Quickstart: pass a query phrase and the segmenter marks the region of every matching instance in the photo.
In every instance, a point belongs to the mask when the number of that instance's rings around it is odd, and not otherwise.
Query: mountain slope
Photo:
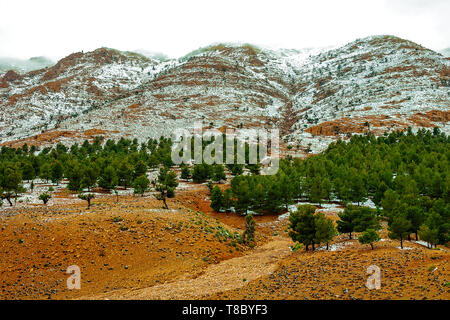
[[[302,78],[297,84],[296,93],[293,98],[294,110],[299,112],[299,118],[293,127],[292,138],[308,140],[311,135],[340,136],[357,132],[365,132],[369,130],[377,134],[390,130],[411,127],[428,127],[439,126],[448,131],[448,126],[450,103],[450,63],[439,54],[414,43],[391,36],[375,36],[356,41],[339,48],[325,52],[307,59],[300,68]]]
[[[0,106],[3,115],[0,119],[1,143],[11,141],[40,143],[88,138],[99,133],[109,137],[132,136],[141,139],[171,134],[176,127],[192,128],[195,120],[202,120],[205,126],[256,128],[278,127],[286,143],[294,143],[304,149],[310,148],[315,152],[322,150],[332,139],[370,130],[376,134],[400,128],[438,126],[449,133],[450,87],[450,61],[441,55],[412,42],[391,36],[375,36],[355,41],[339,48],[316,50],[269,50],[247,45],[218,44],[203,48],[176,60],[157,61],[140,55],[102,48],[89,53],[75,53],[63,59],[51,68],[20,74],[9,71],[1,77]]]
[[[4,88],[0,91],[0,108],[3,115],[0,119],[0,130],[2,130],[2,137],[21,137],[59,127],[61,123],[70,118],[76,118],[82,113],[97,108],[101,108],[109,102],[129,94],[130,90],[145,80],[144,71],[158,63],[137,54],[122,53],[118,51],[104,48],[100,48],[92,52],[86,53],[81,52],[72,54],[60,61],[52,67],[29,72],[23,75],[10,71],[4,75],[0,86]]]

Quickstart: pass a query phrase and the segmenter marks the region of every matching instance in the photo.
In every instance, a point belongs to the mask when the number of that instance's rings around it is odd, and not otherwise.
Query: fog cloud
[[[298,48],[337,45],[374,34],[391,34],[417,42],[432,49],[438,50],[450,46],[450,30],[446,21],[450,15],[450,1],[444,0],[429,1],[421,0],[341,0],[292,1],[284,0],[270,1],[266,0],[254,1],[231,0],[225,1],[204,0],[182,1],[170,0],[160,1],[76,0],[56,1],[48,0],[34,1],[16,0],[0,2],[0,55],[27,59],[33,56],[47,56],[53,59],[58,59],[73,52],[92,50],[102,46],[125,50],[142,50],[152,52],[162,52],[172,57],[179,57],[196,48],[219,42],[240,42],[288,48]]]

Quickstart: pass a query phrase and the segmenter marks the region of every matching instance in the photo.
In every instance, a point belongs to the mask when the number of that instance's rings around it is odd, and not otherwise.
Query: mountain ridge
[[[345,138],[350,134],[370,131],[377,134],[396,129],[427,127],[437,126],[448,133],[450,62],[440,54],[410,41],[391,36],[382,35],[358,39],[341,47],[300,51],[285,49],[276,51],[246,44],[240,45],[216,44],[203,48],[195,54],[163,61],[139,54],[103,48],[88,52],[74,53],[58,61],[54,66],[22,74],[12,73],[0,75],[0,108],[5,115],[6,110],[14,110],[10,117],[0,117],[0,144],[22,142],[45,144],[39,137],[54,131],[67,133],[57,141],[90,138],[85,132],[102,132],[106,137],[135,136],[141,139],[169,134],[178,127],[192,128],[194,120],[201,120],[207,125],[216,127],[279,128],[285,144],[296,144],[300,151],[308,148],[317,153],[338,137]]]

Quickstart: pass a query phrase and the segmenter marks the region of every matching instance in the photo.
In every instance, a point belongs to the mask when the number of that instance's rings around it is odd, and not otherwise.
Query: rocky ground
[[[405,241],[405,249],[400,251],[398,241],[384,240],[375,244],[375,251],[343,235],[336,238],[328,251],[323,247],[314,252],[305,252],[302,248],[294,252],[289,248],[293,243],[286,234],[287,219],[276,216],[256,216],[256,248],[239,245],[233,238],[233,232],[243,233],[245,219],[232,213],[213,213],[209,207],[208,192],[205,185],[181,184],[176,198],[169,201],[170,210],[162,210],[162,203],[149,194],[144,197],[122,194],[117,202],[115,196],[98,194],[89,210],[84,201],[72,199],[70,194],[58,193],[50,206],[35,204],[21,204],[11,209],[3,208],[0,214],[0,298],[5,299],[249,299],[450,299],[450,256],[448,248],[442,247],[437,250],[431,250],[418,243]],[[381,289],[368,290],[365,285],[368,277],[367,268],[371,265],[379,266],[382,274]],[[66,282],[69,275],[66,271],[71,264],[81,268],[81,290],[68,290]],[[327,216],[336,217],[332,210],[325,210]],[[386,232],[382,231],[382,238],[386,239]]]
[[[194,276],[207,265],[241,255],[246,248],[242,248],[222,230],[228,229],[232,233],[234,229],[223,225],[216,219],[177,204],[177,200],[168,202],[172,210],[167,211],[161,208],[162,203],[151,196],[147,197],[121,196],[117,204],[113,196],[94,199],[90,209],[86,209],[86,203],[76,202],[70,204],[54,205],[50,207],[38,206],[5,211],[1,214],[0,249],[0,296],[5,299],[65,299],[117,289],[148,287],[176,279],[187,274]],[[67,290],[66,281],[69,276],[65,271],[69,265],[78,265],[81,270],[81,290]]]
[[[369,247],[365,248],[358,244],[356,240],[352,240],[351,245],[337,251],[304,252],[300,251],[293,253],[284,259],[273,273],[252,281],[244,287],[224,292],[220,292],[202,297],[209,299],[378,299],[450,299],[450,290],[448,280],[450,275],[449,252],[442,250],[429,250],[419,245],[407,242],[405,251],[397,248],[398,244],[392,241],[385,241],[376,245],[376,249],[372,251]],[[368,277],[367,268],[371,265],[377,265],[381,270],[381,289],[368,289],[365,285]]]

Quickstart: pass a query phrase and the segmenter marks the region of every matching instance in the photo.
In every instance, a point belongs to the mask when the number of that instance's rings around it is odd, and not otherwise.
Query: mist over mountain
[[[20,59],[14,58],[4,57],[0,59],[0,72],[4,72],[9,70],[13,70],[20,73],[25,73],[30,71],[37,70],[43,68],[49,67],[55,64],[55,62],[45,57],[33,57],[27,60]]]
[[[149,58],[163,62],[164,61],[170,60],[170,58],[165,54],[161,52],[156,52],[140,49],[139,49],[131,51],[137,53]]]
[[[445,48],[447,49],[444,49],[438,52],[440,53],[446,57],[448,57],[446,58],[450,57],[450,48]]]

